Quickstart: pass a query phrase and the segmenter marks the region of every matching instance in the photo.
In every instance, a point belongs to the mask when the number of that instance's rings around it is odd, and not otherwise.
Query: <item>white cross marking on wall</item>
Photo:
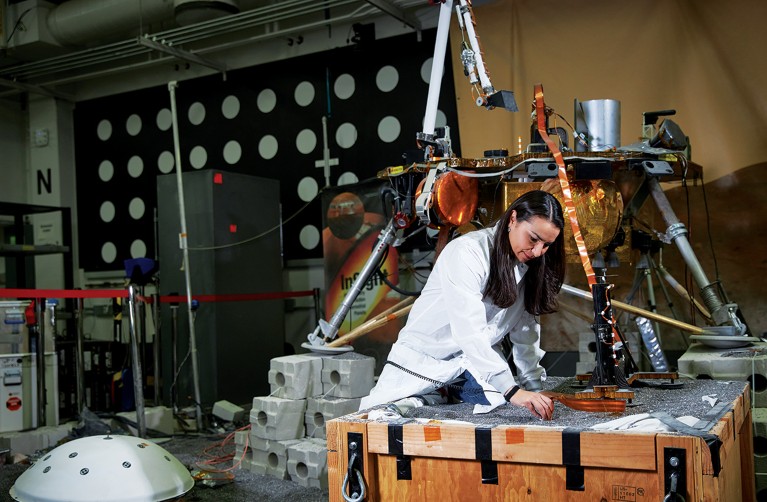
[[[339,165],[339,158],[330,158],[330,152],[328,146],[327,123],[327,116],[322,116],[323,136],[323,159],[315,161],[315,167],[324,167],[325,187],[330,187],[330,167]]]

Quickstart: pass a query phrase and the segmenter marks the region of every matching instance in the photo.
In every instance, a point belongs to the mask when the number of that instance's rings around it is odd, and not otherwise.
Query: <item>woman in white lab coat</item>
[[[546,374],[540,362],[544,353],[540,347],[540,324],[535,316],[555,311],[557,295],[564,279],[565,264],[563,211],[558,201],[548,192],[536,190],[524,194],[512,203],[495,227],[474,231],[455,239],[447,244],[436,261],[432,272],[389,354],[387,363],[370,395],[362,399],[360,410],[414,396],[433,395],[438,388],[444,396],[446,388],[458,399],[475,404],[474,413],[487,412],[506,402],[526,408],[539,418],[550,419],[553,411],[553,401],[539,392]],[[518,372],[515,378],[499,347],[507,332],[513,345],[512,356]]]

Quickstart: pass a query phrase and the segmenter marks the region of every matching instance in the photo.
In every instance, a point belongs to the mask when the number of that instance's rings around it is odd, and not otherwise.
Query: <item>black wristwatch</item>
[[[511,398],[520,390],[519,386],[516,385],[513,387],[504,394],[504,397],[507,402],[510,402]]]

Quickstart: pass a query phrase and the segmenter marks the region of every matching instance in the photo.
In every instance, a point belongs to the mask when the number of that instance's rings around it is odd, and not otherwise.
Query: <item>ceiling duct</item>
[[[235,48],[249,46],[282,37],[305,36],[315,31],[327,29],[330,37],[330,26],[341,26],[345,33],[353,23],[371,23],[382,11],[421,32],[421,25],[416,10],[427,12],[430,20],[436,20],[433,7],[423,5],[423,0],[303,0],[235,0],[241,12],[186,26],[179,26],[174,17],[174,0],[70,0],[56,7],[47,7],[53,11],[61,11],[50,17],[50,23],[61,38],[71,41],[87,40],[87,45],[75,51],[55,52],[53,36],[48,35],[47,44],[32,57],[22,57],[22,51],[31,45],[27,31],[18,31],[11,41],[10,50],[0,52],[0,97],[26,91],[49,95],[56,91],[53,87],[158,65],[177,57],[190,61],[189,54],[206,59],[199,63],[223,72],[230,66],[216,57]],[[141,36],[125,37],[116,32],[130,30],[141,32]],[[140,4],[142,8],[127,12],[120,4]],[[381,8],[383,4],[398,8],[397,14]],[[45,33],[49,31],[46,10],[42,23]],[[37,8],[29,12],[26,19],[44,10]],[[49,3],[42,0],[24,0],[24,3]],[[96,32],[103,36],[102,40],[90,39]],[[107,35],[104,26],[115,26]],[[73,14],[79,5],[80,16]],[[163,54],[146,57],[156,51]],[[13,44],[23,34],[25,39]],[[3,86],[12,89],[3,92]]]
[[[240,9],[236,0],[173,0],[175,21],[182,26],[186,26],[233,14],[239,13]]]
[[[68,0],[51,11],[48,17],[47,24],[51,34],[61,45],[74,46],[92,45],[94,41],[118,39],[127,32],[133,31],[137,33],[147,29],[150,24],[174,18],[174,2],[170,0],[146,0],[136,1],[114,0]]]

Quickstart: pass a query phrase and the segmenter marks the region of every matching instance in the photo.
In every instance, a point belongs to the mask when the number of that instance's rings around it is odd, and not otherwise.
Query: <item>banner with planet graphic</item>
[[[380,198],[380,187],[385,184],[379,179],[323,190],[324,225],[323,232],[323,245],[326,293],[324,305],[326,321],[330,319],[339,307],[370,257],[380,232],[387,223]],[[339,328],[339,336],[343,335],[377,314],[398,303],[403,298],[388,286],[375,271],[368,279],[355,300],[348,314]],[[388,348],[395,340],[404,320],[395,320],[365,336],[363,341],[355,342],[355,350],[370,353],[378,358],[381,354],[370,346],[382,345]],[[399,252],[390,246],[379,268],[388,281],[396,285],[399,279],[398,266]],[[367,351],[361,348],[368,345]]]

